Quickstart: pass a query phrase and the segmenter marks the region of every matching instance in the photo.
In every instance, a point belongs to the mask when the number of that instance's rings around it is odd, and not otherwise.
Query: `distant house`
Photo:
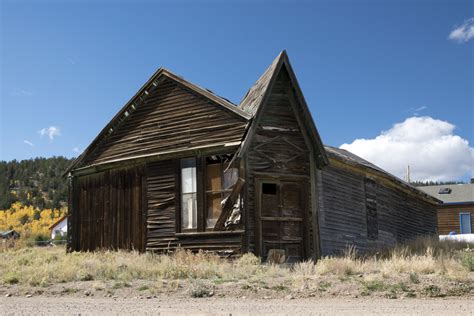
[[[67,234],[67,225],[68,219],[66,215],[62,217],[56,222],[51,226],[50,225],[49,229],[51,232],[51,239],[55,239],[58,236],[66,236]]]
[[[451,233],[462,234],[473,234],[474,232],[473,222],[474,212],[474,179],[471,179],[471,183],[466,184],[437,185],[420,187],[421,190],[444,202],[438,206],[438,230],[440,235],[447,235]]]
[[[6,231],[0,231],[0,238],[5,240],[10,239],[18,239],[20,236],[20,234],[14,230],[8,230]]]

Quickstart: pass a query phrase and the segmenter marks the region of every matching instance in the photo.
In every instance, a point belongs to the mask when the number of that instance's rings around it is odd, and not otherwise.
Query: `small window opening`
[[[262,183],[262,194],[265,194],[276,195],[277,191],[277,187],[275,183]]]
[[[442,188],[439,190],[439,194],[449,194],[453,191],[449,188]]]

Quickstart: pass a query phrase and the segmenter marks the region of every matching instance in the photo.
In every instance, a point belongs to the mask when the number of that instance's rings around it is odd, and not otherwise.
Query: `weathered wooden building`
[[[353,245],[361,252],[392,246],[398,243],[402,243],[422,235],[436,235],[436,207],[440,201],[410,185],[373,164],[345,150],[326,146],[326,150],[330,163],[321,173],[319,185],[320,191],[320,209],[319,214],[322,254],[327,255],[337,254],[348,245]]]
[[[157,251],[173,250],[177,247],[214,251],[231,256],[251,251],[264,258],[271,252],[283,253],[289,261],[313,258],[339,251],[351,242],[364,249],[392,244],[418,235],[436,233],[435,200],[381,171],[370,171],[334,157],[334,167],[329,160],[286,54],[282,52],[237,105],[187,81],[165,69],[159,69],[130,101],[125,105],[67,171],[70,183],[69,206],[69,250],[93,250],[99,248],[118,248]]]

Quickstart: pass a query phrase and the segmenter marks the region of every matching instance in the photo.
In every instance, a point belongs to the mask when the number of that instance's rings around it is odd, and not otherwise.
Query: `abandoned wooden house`
[[[190,82],[161,67],[119,112],[68,169],[69,188],[68,250],[72,251],[112,248],[135,249],[141,251],[167,251],[180,247],[193,250],[208,250],[231,257],[250,251],[265,259],[270,252],[284,254],[288,261],[309,259],[339,252],[349,244],[354,244],[363,251],[400,242],[418,235],[436,233],[436,200],[361,160],[349,158],[337,150],[324,148],[287,56],[283,50],[250,90],[238,106]]]

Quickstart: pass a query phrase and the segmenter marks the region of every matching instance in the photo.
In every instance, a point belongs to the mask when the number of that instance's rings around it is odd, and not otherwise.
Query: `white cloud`
[[[79,153],[82,151],[77,147],[75,147],[71,150],[75,153]]]
[[[27,96],[31,96],[34,94],[30,91],[21,89],[16,89],[10,92],[11,97],[12,96],[20,96],[18,97]]]
[[[24,140],[23,142],[28,145],[32,147],[34,147],[34,145],[31,141],[27,140]]]
[[[474,38],[474,17],[465,21],[462,25],[455,28],[450,33],[448,38],[450,39],[461,43],[466,42]]]
[[[420,106],[422,107],[415,108],[414,111],[417,112],[422,111],[427,109],[427,106]]]
[[[52,140],[57,136],[61,136],[59,127],[51,126],[50,127],[44,128],[38,131],[42,138],[45,135],[47,135],[51,141]]]
[[[419,114],[419,112],[429,109],[428,108],[427,106],[421,106],[419,107],[415,107],[417,108],[413,107],[409,108],[406,112],[408,112],[415,116],[418,116]]]
[[[380,135],[373,139],[356,139],[350,144],[344,144],[339,146],[379,166],[400,178],[404,177],[408,165],[410,165],[411,179],[425,181],[429,180],[438,181],[457,180],[474,173],[474,148],[470,147],[468,141],[453,133],[455,128],[453,124],[426,116],[424,117],[411,117],[400,123],[396,124],[387,131],[383,131]]]

